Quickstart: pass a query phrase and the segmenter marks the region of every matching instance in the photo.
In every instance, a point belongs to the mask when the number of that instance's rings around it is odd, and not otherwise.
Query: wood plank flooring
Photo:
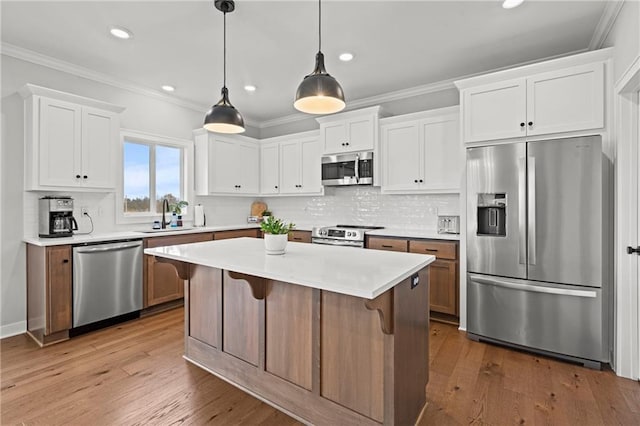
[[[246,425],[291,425],[299,423],[284,414],[183,360],[183,309],[177,309],[78,337],[66,342],[41,349],[23,334],[0,341],[0,424],[101,425],[181,424]],[[640,425],[640,383],[619,378],[610,371],[595,371],[570,364],[469,340],[453,326],[433,322],[430,331],[430,381],[427,387],[428,405],[421,425],[509,425],[513,424],[558,425]]]

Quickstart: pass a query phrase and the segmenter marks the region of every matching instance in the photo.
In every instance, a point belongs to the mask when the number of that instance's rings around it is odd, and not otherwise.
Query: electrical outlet
[[[89,214],[89,210],[88,207],[81,207],[81,216],[84,216]]]

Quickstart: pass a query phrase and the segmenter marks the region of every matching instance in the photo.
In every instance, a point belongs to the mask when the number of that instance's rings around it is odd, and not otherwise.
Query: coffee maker
[[[78,225],[73,215],[73,198],[64,196],[47,196],[39,199],[39,237],[45,238],[64,237],[68,237],[73,235],[73,231],[78,229]]]

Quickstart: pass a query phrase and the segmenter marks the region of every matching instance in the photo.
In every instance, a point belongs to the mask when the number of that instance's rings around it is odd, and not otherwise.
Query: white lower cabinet
[[[32,85],[27,85],[20,91],[25,99],[26,124],[25,129],[25,190],[115,190],[117,178],[115,165],[118,157],[119,137],[119,114],[124,108],[102,102]]]
[[[382,181],[381,192],[386,193],[456,193],[460,191],[463,167],[463,155],[459,133],[458,106],[385,119],[381,120]]]
[[[225,195],[257,195],[259,191],[259,165],[260,149],[257,141],[251,138],[236,135],[232,136],[221,136],[217,134],[210,133],[203,129],[194,130],[195,148],[195,167],[196,171],[195,184],[196,195],[214,195],[218,194]]]

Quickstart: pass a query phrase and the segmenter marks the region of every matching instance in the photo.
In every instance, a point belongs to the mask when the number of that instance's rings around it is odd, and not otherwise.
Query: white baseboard
[[[0,339],[13,336],[27,332],[26,331],[27,325],[27,321],[22,321],[4,325],[0,326]]]

